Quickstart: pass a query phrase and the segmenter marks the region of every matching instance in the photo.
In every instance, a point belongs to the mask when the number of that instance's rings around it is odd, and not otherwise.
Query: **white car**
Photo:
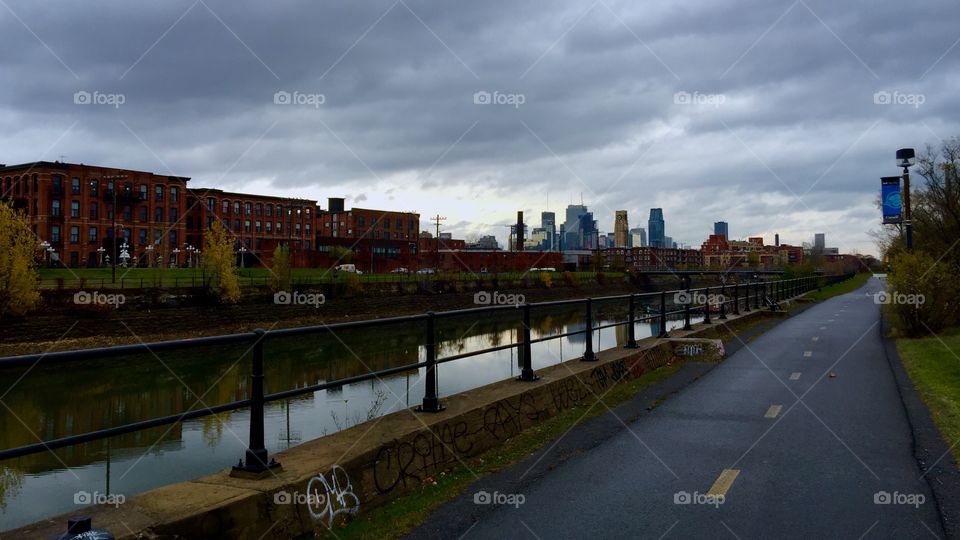
[[[419,270],[415,273],[420,274],[432,274],[436,273],[436,270],[432,268],[424,268]]]
[[[410,273],[410,270],[404,267],[400,267],[390,271],[392,272],[390,273],[402,273],[407,274],[405,273]]]
[[[362,274],[362,272],[358,270],[354,264],[342,264],[334,267],[335,270],[343,272],[347,272],[351,273]]]

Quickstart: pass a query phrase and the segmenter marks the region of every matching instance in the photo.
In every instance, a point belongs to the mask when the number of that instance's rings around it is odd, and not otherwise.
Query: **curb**
[[[942,526],[947,538],[960,539],[960,471],[950,451],[951,447],[942,437],[932,418],[929,410],[912,382],[902,362],[893,340],[889,338],[890,324],[881,312],[879,330],[884,346],[885,355],[895,379],[897,388],[911,429],[913,442],[913,453],[924,478],[930,487],[939,511]]]

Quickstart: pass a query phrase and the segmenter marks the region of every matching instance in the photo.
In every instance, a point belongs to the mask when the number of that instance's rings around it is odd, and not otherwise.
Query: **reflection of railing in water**
[[[706,320],[711,313],[706,304],[686,305],[683,310],[667,309],[676,306],[668,302],[677,291],[592,298],[512,306],[496,306],[366,321],[166,342],[5,358],[0,359],[0,368],[58,366],[76,361],[114,358],[145,353],[155,355],[174,350],[182,357],[185,350],[196,352],[198,348],[232,346],[247,351],[241,355],[242,367],[250,366],[252,376],[249,385],[238,375],[234,400],[202,408],[170,413],[144,420],[90,431],[69,430],[77,434],[19,446],[0,450],[0,459],[8,459],[120,436],[249,407],[251,411],[250,436],[244,469],[260,472],[269,465],[263,442],[263,408],[265,403],[285,400],[352,383],[381,378],[414,370],[426,369],[426,388],[421,409],[427,411],[438,410],[436,364],[515,347],[522,359],[521,380],[532,380],[530,344],[563,337],[582,336],[585,344],[583,360],[594,359],[593,331],[627,325],[627,346],[635,346],[635,323],[656,319],[660,329],[654,335],[664,335],[668,316],[682,314],[688,323],[693,312],[701,312]],[[290,362],[317,363],[317,371],[329,375],[343,365],[329,360],[333,353],[353,356],[348,346],[319,348],[309,343],[309,337],[379,329],[389,325],[406,325],[426,323],[428,330],[424,347],[425,359],[420,361],[418,338],[409,334],[394,340],[369,339],[363,347],[380,348],[379,360],[374,349],[361,373],[335,377],[305,376],[291,388],[267,394],[263,388],[265,348],[271,355],[266,377],[277,379],[283,371],[291,369]],[[446,324],[455,317],[500,315],[506,318],[511,311],[523,321],[518,328],[518,340],[503,344],[492,344],[505,336],[491,337],[491,346],[480,350],[461,352],[439,358],[437,353],[455,349],[462,335],[483,333],[483,325],[474,321],[458,336],[459,324]],[[719,306],[748,309],[751,302],[770,295],[777,299],[795,296],[818,285],[816,277],[732,285],[734,300],[725,300]],[[606,313],[607,304],[622,304],[627,300],[627,320],[597,325],[593,323],[596,312]],[[578,308],[591,331],[580,330],[562,331],[563,326],[569,328]],[[551,309],[553,320],[542,318],[539,326],[532,324],[531,310]],[[656,315],[642,315],[645,305],[655,305],[660,309]],[[398,349],[400,358],[409,362],[398,366],[392,365]],[[399,346],[388,353],[382,351],[386,344]],[[720,287],[685,291],[707,293]],[[274,349],[281,340],[289,343],[279,351]],[[146,381],[150,379],[137,372],[137,378]],[[180,395],[181,399],[192,401],[191,396]],[[475,332],[468,327],[472,325],[480,326]]]

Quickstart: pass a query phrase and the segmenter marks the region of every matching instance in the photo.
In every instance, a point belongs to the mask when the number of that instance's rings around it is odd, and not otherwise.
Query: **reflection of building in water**
[[[564,331],[568,333],[577,332],[567,337],[567,339],[572,344],[585,344],[586,338],[586,332],[585,334],[586,324],[582,321],[568,323]]]
[[[626,345],[628,341],[629,337],[629,323],[614,327],[616,339],[617,346],[622,347]]]

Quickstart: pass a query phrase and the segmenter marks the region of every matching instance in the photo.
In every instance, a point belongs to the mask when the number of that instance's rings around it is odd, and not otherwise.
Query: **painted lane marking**
[[[826,330],[827,328],[826,326],[822,326],[821,325],[820,330]]]
[[[804,351],[803,353],[803,357],[811,357],[812,355],[812,351]]]
[[[725,496],[740,472],[740,469],[724,469],[708,492],[708,495],[719,496]]]
[[[782,410],[782,405],[771,405],[765,414],[765,418],[776,418]]]
[[[795,372],[791,374],[789,378],[791,380],[799,380],[801,376],[801,373],[799,372]]]
[[[819,340],[819,336],[814,336],[813,338],[812,336],[812,341],[817,341]]]

